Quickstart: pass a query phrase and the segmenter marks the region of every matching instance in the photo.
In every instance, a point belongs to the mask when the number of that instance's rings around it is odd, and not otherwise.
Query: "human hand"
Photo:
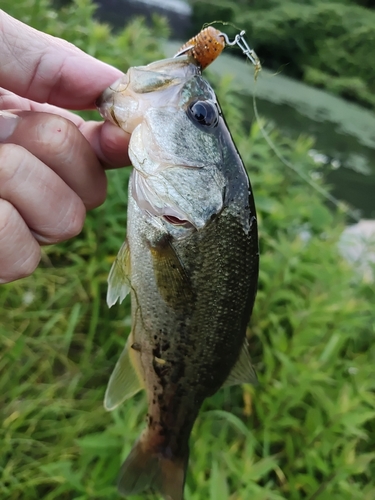
[[[103,203],[106,193],[106,179],[103,166],[109,168],[129,165],[128,150],[129,135],[108,122],[86,122],[81,118],[65,109],[93,109],[95,100],[103,90],[121,75],[120,71],[89,56],[67,42],[37,31],[12,18],[0,10],[0,90],[0,111],[0,127],[0,283],[5,283],[27,276],[33,272],[40,260],[40,245],[59,242],[77,235],[82,229],[86,211]]]

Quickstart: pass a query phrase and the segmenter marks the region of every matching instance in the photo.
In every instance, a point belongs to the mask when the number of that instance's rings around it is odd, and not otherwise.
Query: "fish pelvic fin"
[[[121,468],[118,481],[118,488],[120,495],[127,496],[138,494],[146,490],[152,489],[162,494],[165,500],[184,500],[183,494],[188,458],[188,450],[185,457],[181,457],[166,458],[161,452],[153,453],[147,445],[147,432],[145,438],[143,436],[137,441]]]

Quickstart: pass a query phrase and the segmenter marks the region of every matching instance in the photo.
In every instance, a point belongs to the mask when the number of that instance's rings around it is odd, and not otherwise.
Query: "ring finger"
[[[40,243],[53,243],[67,239],[79,233],[82,227],[85,215],[85,208],[79,196],[50,168],[24,148],[14,144],[0,144],[0,197],[13,205]]]

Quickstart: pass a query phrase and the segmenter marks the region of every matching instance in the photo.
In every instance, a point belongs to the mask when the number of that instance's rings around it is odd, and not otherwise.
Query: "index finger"
[[[19,110],[32,111],[40,113],[51,113],[65,118],[73,122],[88,141],[104,168],[116,168],[130,165],[130,160],[128,154],[128,148],[131,135],[109,122],[86,121],[77,114],[61,108],[45,103],[39,103],[20,97],[13,93],[0,88],[0,110],[7,110],[16,112],[17,115]],[[0,140],[2,135],[2,111],[0,111]]]
[[[40,102],[46,102],[62,107],[73,109],[88,109],[94,107],[95,100],[102,91],[122,75],[120,71],[88,55],[73,45],[64,40],[40,32],[22,23],[0,10],[0,86],[12,91],[21,96]]]

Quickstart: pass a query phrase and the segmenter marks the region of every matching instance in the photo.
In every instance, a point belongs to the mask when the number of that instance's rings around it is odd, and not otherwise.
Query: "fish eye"
[[[204,126],[211,127],[215,127],[218,123],[218,110],[216,106],[213,102],[207,101],[198,101],[200,100],[194,102],[189,106],[188,111],[189,116],[196,122]]]

